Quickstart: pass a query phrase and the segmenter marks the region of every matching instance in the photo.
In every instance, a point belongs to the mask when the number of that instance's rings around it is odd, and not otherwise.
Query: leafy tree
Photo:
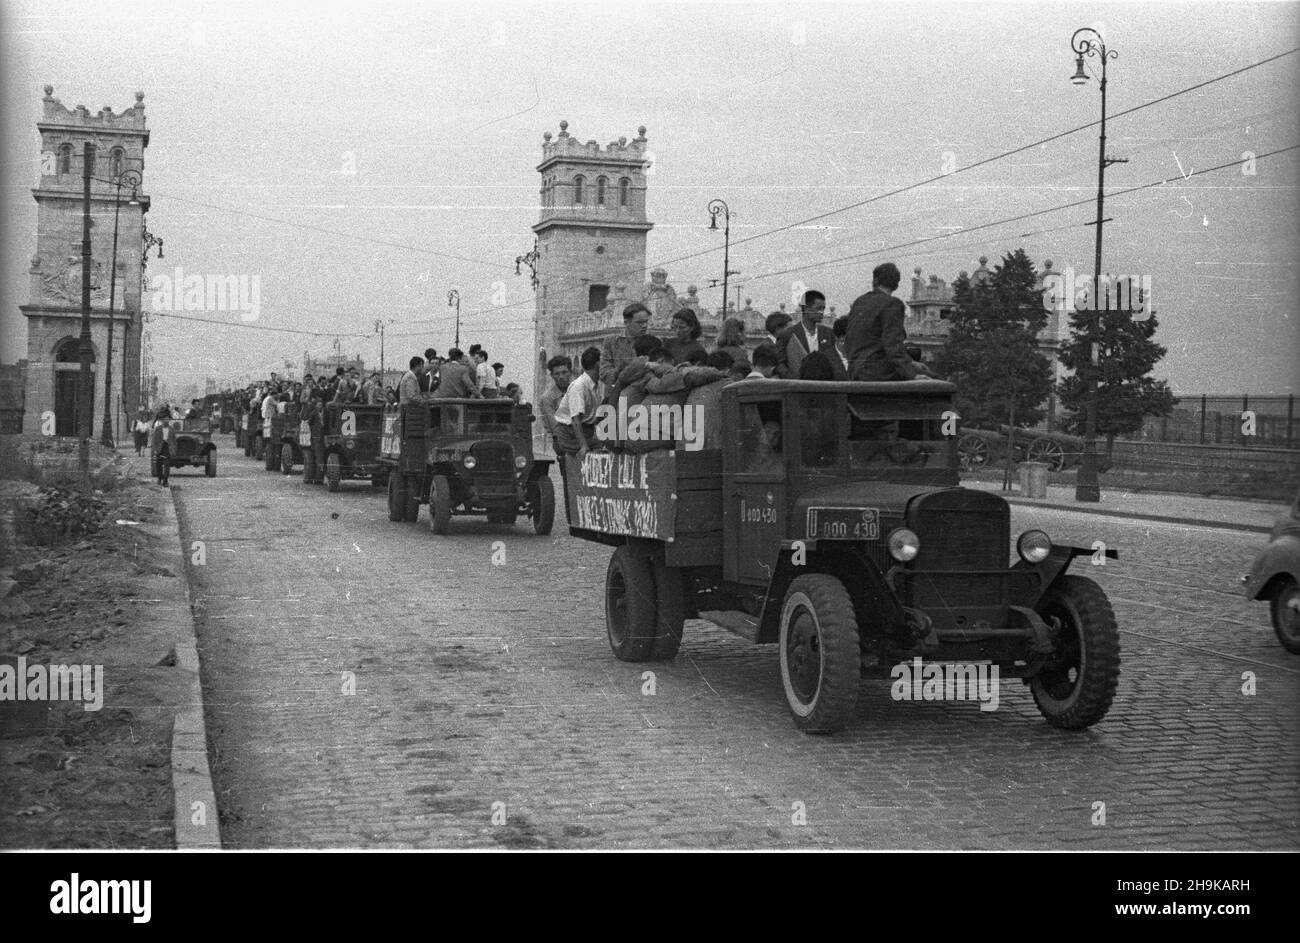
[[[957,408],[964,424],[1008,424],[1009,445],[1015,429],[1041,422],[1052,383],[1051,364],[1037,349],[1037,338],[1047,321],[1035,266],[1021,248],[1005,256],[988,278],[974,281],[963,273],[953,284],[955,309],[950,317],[947,340],[938,357],[939,372],[957,385]],[[1015,449],[1007,447],[1008,469]]]
[[[1093,369],[1089,334],[1095,313],[1090,309],[1072,311],[1070,315],[1071,336],[1060,348],[1060,362],[1073,373],[1058,384],[1061,404],[1072,413],[1063,419],[1066,430],[1081,435],[1086,431],[1087,388],[1088,370],[1097,370],[1097,433],[1106,437],[1106,456],[1112,461],[1115,437],[1139,431],[1146,416],[1166,416],[1172,411],[1175,401],[1166,381],[1153,379],[1149,373],[1166,353],[1166,348],[1152,340],[1159,323],[1153,313],[1147,320],[1136,321],[1131,310],[1103,310],[1097,313],[1098,365]]]

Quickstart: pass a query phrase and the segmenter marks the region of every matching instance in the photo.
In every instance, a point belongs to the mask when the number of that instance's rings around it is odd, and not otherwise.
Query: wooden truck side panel
[[[721,453],[717,450],[688,451],[680,449],[643,452],[589,452],[581,464],[572,455],[566,457],[571,494],[570,525],[572,534],[615,545],[632,538],[663,541],[667,564],[671,566],[700,566],[720,564],[722,553],[722,504]]]

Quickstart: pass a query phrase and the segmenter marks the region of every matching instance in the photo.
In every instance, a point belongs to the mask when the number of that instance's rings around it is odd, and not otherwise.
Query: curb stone
[[[1051,503],[1039,500],[1002,495],[1013,506],[1030,507],[1066,511],[1075,513],[1158,522],[1263,534],[1268,535],[1272,529],[1265,526],[1231,522],[1209,521],[1202,519],[1185,518],[1111,509],[1089,508]]]
[[[209,763],[199,659],[193,617],[193,600],[175,505],[174,491],[169,488],[168,500],[163,503],[158,528],[168,536],[160,550],[168,567],[184,584],[184,599],[177,599],[176,610],[183,613],[182,624],[174,648],[176,670],[180,671],[185,692],[180,701],[174,719],[171,758],[172,781],[174,797],[174,828],[176,847],[180,850],[221,848],[217,807]]]

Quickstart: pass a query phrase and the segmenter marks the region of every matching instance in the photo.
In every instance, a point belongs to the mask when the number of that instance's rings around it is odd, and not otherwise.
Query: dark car
[[[615,547],[606,575],[606,626],[614,656],[627,662],[674,658],[686,618],[704,617],[754,642],[778,644],[785,696],[796,726],[809,733],[832,733],[849,721],[856,709],[860,676],[895,672],[900,667],[957,672],[983,665],[996,677],[1023,679],[1048,724],[1081,730],[1104,718],[1116,693],[1120,660],[1119,632],[1111,605],[1098,583],[1067,571],[1073,559],[1092,550],[1053,542],[1042,530],[1025,530],[1015,542],[1017,559],[1010,561],[1010,505],[998,494],[959,487],[956,436],[942,437],[944,415],[953,410],[954,386],[935,379],[898,383],[744,380],[722,388],[719,448],[677,448],[639,453],[595,450],[568,460],[570,534]]]
[[[339,491],[343,480],[366,480],[376,487],[388,486],[389,467],[380,462],[380,446],[384,409],[383,405],[332,403],[324,406],[321,421],[321,444],[323,451],[323,466],[316,474],[321,474],[328,491]]]
[[[1300,491],[1293,500],[1289,513],[1278,519],[1271,532],[1269,542],[1256,558],[1250,572],[1242,578],[1248,599],[1269,601],[1272,624],[1279,641],[1288,652],[1300,655]]]

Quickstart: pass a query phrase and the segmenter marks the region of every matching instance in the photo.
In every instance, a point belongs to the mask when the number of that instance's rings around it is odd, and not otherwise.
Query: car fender
[[[870,629],[872,635],[902,631],[906,625],[905,613],[894,592],[861,545],[836,541],[832,551],[809,547],[805,541],[782,541],[775,568],[765,593],[756,642],[778,642],[781,613],[787,588],[794,579],[807,573],[822,573],[836,577],[849,593],[857,613],[870,613],[872,617]],[[794,563],[795,549],[799,549],[803,563]]]
[[[1118,560],[1118,552],[1113,548],[1099,548],[1095,550],[1076,546],[1053,544],[1048,556],[1045,560],[1036,564],[1019,559],[1011,569],[1032,571],[1039,575],[1039,589],[1038,598],[1065,573],[1073,559],[1081,556],[1099,559],[1099,554],[1105,558]],[[1037,604],[1037,599],[1023,601],[1033,606]]]
[[[1271,583],[1277,576],[1288,575],[1300,583],[1300,538],[1292,535],[1282,535],[1270,542],[1256,557],[1248,574],[1242,578],[1244,590],[1247,598],[1256,600],[1266,598]]]

